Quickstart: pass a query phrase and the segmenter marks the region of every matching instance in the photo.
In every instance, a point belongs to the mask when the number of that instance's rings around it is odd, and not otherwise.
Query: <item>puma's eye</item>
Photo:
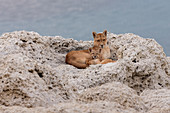
[[[105,39],[102,40],[105,41]]]
[[[92,59],[96,59],[96,56],[93,56]]]

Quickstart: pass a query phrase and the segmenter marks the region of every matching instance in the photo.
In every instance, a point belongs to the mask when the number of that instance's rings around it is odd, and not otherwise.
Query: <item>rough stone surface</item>
[[[75,113],[86,113],[90,112],[95,113],[101,113],[105,112],[110,113],[167,113],[170,111],[170,57],[166,57],[162,47],[153,39],[145,39],[131,33],[117,35],[110,33],[108,35],[108,40],[111,51],[112,59],[117,59],[116,63],[92,65],[86,69],[78,69],[70,65],[65,64],[65,56],[69,51],[76,50],[87,49],[93,46],[93,41],[78,41],[71,39],[65,39],[60,36],[53,37],[45,36],[40,36],[37,32],[17,31],[16,32],[6,33],[0,37],[0,112],[10,113],[21,112],[30,112],[35,113],[40,112],[44,113],[48,112]]]
[[[159,110],[157,109],[164,110],[169,110],[170,113],[170,100],[169,102],[170,98],[170,90],[165,88],[161,89],[155,90],[146,90],[143,92],[142,92],[141,96],[143,99],[146,106],[150,108],[152,112],[155,112]]]

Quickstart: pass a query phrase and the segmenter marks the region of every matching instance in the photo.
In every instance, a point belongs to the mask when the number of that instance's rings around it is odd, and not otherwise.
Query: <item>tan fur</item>
[[[95,46],[91,48],[90,48],[87,50],[73,51],[69,52],[66,56],[65,62],[68,64],[72,65],[78,68],[83,69],[89,66],[89,65],[96,64],[97,64],[101,61],[97,60],[99,58],[100,54],[99,54],[101,51],[102,50]]]
[[[105,64],[110,63],[114,63],[117,62],[112,60],[112,59],[105,59],[101,61],[100,64]]]
[[[91,58],[92,58],[94,59],[90,59],[87,61],[89,65],[91,65],[94,64],[92,65],[97,64],[103,64],[112,63],[117,62],[112,60],[113,59],[102,59],[102,53],[101,52],[102,48],[98,47],[92,47],[94,48],[89,51],[91,56]]]
[[[87,60],[87,64],[90,65],[100,64],[101,61],[98,59],[94,59],[92,60]]]
[[[92,47],[94,48],[89,48],[90,56],[91,54],[91,59],[88,59],[86,63],[89,65],[93,65],[98,64],[100,63],[101,57],[100,52],[101,54],[101,48],[97,46]]]
[[[78,68],[83,69],[89,66],[89,65],[96,64],[102,63],[101,62],[102,60],[110,58],[110,49],[108,45],[107,44],[107,30],[106,30],[102,33],[98,33],[98,34],[95,32],[92,33],[94,38],[94,47],[87,50],[73,51],[69,52],[66,56],[65,62],[68,64],[72,65]],[[96,56],[95,57],[95,58],[92,57]],[[106,61],[104,62],[103,60],[104,64]],[[99,54],[100,52],[100,56]],[[102,49],[99,49],[100,48]]]
[[[69,52],[66,56],[65,62],[68,64],[72,65],[78,68],[83,69],[89,66],[86,64],[86,60],[91,58],[91,55],[90,55],[88,50],[81,50],[79,51],[73,51]]]
[[[110,58],[110,49],[108,45],[107,44],[107,30],[104,30],[103,33],[99,33],[97,34],[96,32],[92,32],[94,40],[94,46],[97,46],[102,48],[101,55],[102,55],[102,59],[106,59]]]

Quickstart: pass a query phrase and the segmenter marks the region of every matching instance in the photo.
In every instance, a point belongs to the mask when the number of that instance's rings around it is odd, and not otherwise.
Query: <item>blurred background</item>
[[[77,40],[93,40],[92,35],[92,31],[101,32],[106,29],[110,32],[117,34],[129,33],[133,33],[145,38],[154,38],[158,43],[162,45],[167,56],[170,56],[170,0],[0,0],[0,35],[6,32],[10,32],[18,30],[22,30],[33,31],[37,32],[41,35],[54,36],[59,35],[65,38],[73,38]]]

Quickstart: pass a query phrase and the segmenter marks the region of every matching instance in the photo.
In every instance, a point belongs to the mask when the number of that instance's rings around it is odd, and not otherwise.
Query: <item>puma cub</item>
[[[94,46],[93,48],[88,48],[91,50],[89,51],[92,59],[88,59],[87,62],[87,64],[91,65],[94,64],[92,65],[97,64],[104,64],[117,62],[111,59],[102,59],[102,52],[101,54],[102,48]]]
[[[72,65],[80,69],[84,69],[85,68],[92,64],[96,64],[100,62],[99,60],[95,60],[99,58],[99,54],[101,50],[99,49],[97,48],[99,47],[93,46],[95,47],[90,48],[87,50],[73,51],[69,52],[66,56],[65,62],[68,64]]]

